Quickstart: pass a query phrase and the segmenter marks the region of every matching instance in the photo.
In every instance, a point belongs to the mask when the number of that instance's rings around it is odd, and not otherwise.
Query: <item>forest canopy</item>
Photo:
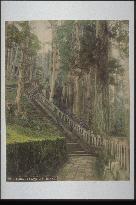
[[[128,54],[129,50],[128,43],[129,39],[128,30],[128,21],[106,21],[102,20],[98,21],[92,20],[58,20],[54,21],[43,21],[43,23],[50,34],[50,40],[43,43],[38,38],[41,34],[45,40],[46,38],[46,34],[37,33],[37,30],[32,30],[33,26],[36,27],[36,22],[31,22],[27,21],[6,23],[6,79],[10,81],[17,81],[17,86],[15,102],[15,106],[18,114],[24,112],[23,103],[23,97],[25,93],[25,88],[34,81],[37,80],[42,87],[49,100],[54,102],[61,108],[66,110],[72,114],[85,121],[88,126],[96,132],[109,134],[116,133],[126,135],[125,133],[128,133],[129,128],[127,124],[129,116],[128,104],[129,100],[129,90],[124,88],[128,87]]]

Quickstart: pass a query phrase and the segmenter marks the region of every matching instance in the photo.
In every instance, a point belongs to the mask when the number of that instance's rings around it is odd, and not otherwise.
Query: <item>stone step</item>
[[[74,146],[80,146],[79,143],[73,142],[66,142],[67,146],[69,146],[74,147],[72,146],[76,147]]]
[[[68,152],[79,151],[84,151],[78,143],[66,143],[67,150]]]
[[[73,151],[69,150],[68,149],[68,154],[86,154],[88,153],[83,150],[77,150],[79,151],[71,150]]]
[[[83,150],[77,150],[79,151],[74,151],[74,153],[87,153]]]
[[[77,154],[68,154],[69,157],[76,156],[92,156],[92,155],[88,153],[83,154],[79,154],[75,153]]]
[[[79,151],[74,151],[69,154],[88,154],[83,150],[77,150]]]
[[[72,139],[66,138],[66,142],[69,143],[76,143],[78,142],[74,139]]]
[[[92,156],[92,152],[91,154],[87,152],[87,149],[84,150],[84,146],[83,148],[82,145],[80,147],[80,140],[73,136],[71,137],[66,137],[66,144],[68,155],[69,156]],[[43,108],[36,102],[32,100],[30,100],[33,106],[40,109],[37,110],[40,112],[35,113],[35,111],[32,112],[32,115],[38,115],[40,116],[39,118],[42,118],[45,114],[45,112],[43,112]],[[38,118],[37,116],[35,117]],[[66,127],[67,129],[67,126]]]

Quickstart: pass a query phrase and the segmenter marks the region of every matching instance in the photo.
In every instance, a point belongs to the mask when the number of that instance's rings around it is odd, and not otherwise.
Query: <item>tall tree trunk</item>
[[[12,72],[13,76],[12,76],[14,79],[15,75],[15,67],[17,64],[18,50],[19,49],[18,46],[16,46],[15,51],[14,59],[12,65],[13,67]]]
[[[17,113],[21,113],[22,109],[21,103],[21,99],[23,95],[24,91],[24,87],[23,76],[23,69],[21,69],[23,68],[19,69],[19,73],[18,86],[17,92],[16,99]]]
[[[55,86],[56,74],[56,64],[55,66],[56,60],[56,53],[55,48],[53,45],[52,54],[52,62],[53,60],[52,64],[52,68],[51,83],[51,87],[50,85],[51,90],[50,95],[50,99],[49,99],[52,103],[53,99],[55,90]]]
[[[76,54],[75,65],[79,66],[80,62],[80,57],[79,53],[80,49],[80,36],[79,29],[79,25],[78,21],[75,21],[75,32],[76,46]]]
[[[28,60],[30,61],[29,66],[29,82],[33,81],[32,80],[33,72],[33,65],[34,67],[33,62],[34,61],[32,57]]]
[[[6,76],[7,74],[6,78],[8,81],[9,77],[9,64],[10,60],[9,55],[10,57],[9,53],[10,55],[10,50],[11,49],[7,48],[7,52],[6,65]]]
[[[58,26],[53,24],[51,25],[52,29],[52,71],[51,80],[51,84],[50,89],[51,89],[49,101],[52,102],[53,102],[53,100],[55,92],[55,82],[57,78],[59,71],[59,51],[56,44],[55,39],[56,34],[56,30],[55,26]]]
[[[7,49],[9,50],[6,52],[8,52],[7,55],[7,79],[9,80],[11,76],[11,60],[12,50],[11,52],[12,48],[11,47]]]
[[[10,54],[9,67],[9,79],[13,78],[12,77],[12,68],[13,58],[13,54],[14,50],[13,52],[13,47],[11,47]]]
[[[98,57],[97,62],[97,70],[99,79],[101,83],[102,101],[103,119],[103,132],[107,134],[109,133],[109,81],[108,64],[108,45],[109,47],[108,37],[107,33],[108,25],[106,21],[97,21],[96,26],[96,35],[98,43],[97,48],[97,53]]]
[[[24,73],[25,65],[25,55],[23,51],[22,54],[22,63],[20,67],[19,68],[18,82],[17,87],[16,103],[17,110],[17,114],[20,114],[22,111],[22,104],[21,106],[22,97],[24,93],[24,86],[25,72]]]
[[[73,112],[79,116],[80,114],[80,105],[79,107],[80,103],[79,86],[79,77],[77,76],[75,76],[75,84],[74,89],[75,87],[74,95],[74,99]]]

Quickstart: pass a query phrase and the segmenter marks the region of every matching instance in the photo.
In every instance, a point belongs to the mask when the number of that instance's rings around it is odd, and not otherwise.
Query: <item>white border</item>
[[[51,2],[45,1],[6,1],[2,3],[2,17],[1,21],[2,33],[2,45],[1,43],[2,49],[2,64],[1,83],[2,81],[1,90],[1,130],[2,135],[1,144],[1,182],[2,198],[5,199],[133,199],[134,197],[134,2],[128,1],[102,1],[98,2],[94,1],[90,2],[86,1],[70,2],[55,1]],[[130,176],[130,181],[118,182],[117,181],[111,182],[100,182],[96,181],[86,182],[31,182],[26,183],[16,182],[6,182],[6,146],[5,115],[5,54],[5,31],[4,24],[6,20],[42,20],[65,19],[78,19],[83,20],[87,19],[92,20],[129,20],[129,35],[130,39],[129,44],[129,56],[130,88],[130,102],[131,106],[130,111],[130,121],[131,119],[130,128],[130,152],[131,162],[130,167],[131,171]]]

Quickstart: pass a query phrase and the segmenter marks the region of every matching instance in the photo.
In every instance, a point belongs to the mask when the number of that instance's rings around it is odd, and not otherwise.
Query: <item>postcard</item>
[[[109,186],[113,183],[117,193],[120,189],[119,184],[125,183],[125,189],[133,188],[131,183],[133,170],[131,165],[132,159],[133,146],[130,146],[133,140],[132,125],[133,123],[131,114],[132,104],[132,79],[133,67],[130,63],[134,55],[129,52],[133,50],[130,46],[131,36],[133,39],[133,34],[130,30],[132,22],[129,18],[113,18],[107,19],[101,18],[97,19],[89,18],[66,18],[61,17],[52,19],[50,15],[40,19],[33,12],[33,19],[4,18],[3,23],[5,33],[3,37],[4,41],[4,53],[5,63],[3,69],[4,75],[4,87],[5,95],[4,100],[5,132],[5,140],[3,144],[6,156],[4,178],[2,184],[7,184],[10,188],[3,188],[3,196],[10,198],[11,194],[8,195],[8,191],[14,183],[18,187],[30,185],[37,186],[43,185],[43,190],[56,186],[66,186],[72,184],[82,187],[75,192],[73,197],[78,198],[79,193],[87,182],[88,189],[95,184],[96,193],[100,184],[105,183]],[[32,198],[33,194],[27,195],[23,191],[13,197]],[[63,196],[56,192],[55,196],[50,198],[61,197],[70,197],[66,190]],[[20,6],[31,3],[35,6],[40,3],[28,2],[30,3],[22,2],[16,5]],[[93,199],[87,190],[87,195],[80,197]],[[12,3],[3,3],[5,10],[7,4],[11,10]],[[128,8],[132,9],[132,4],[128,4]],[[49,198],[45,194],[42,198]],[[127,195],[132,196],[133,191]],[[48,6],[48,1],[43,3]],[[66,5],[68,7],[74,3]],[[57,2],[53,2],[59,6]],[[78,2],[77,5],[82,4]]]

